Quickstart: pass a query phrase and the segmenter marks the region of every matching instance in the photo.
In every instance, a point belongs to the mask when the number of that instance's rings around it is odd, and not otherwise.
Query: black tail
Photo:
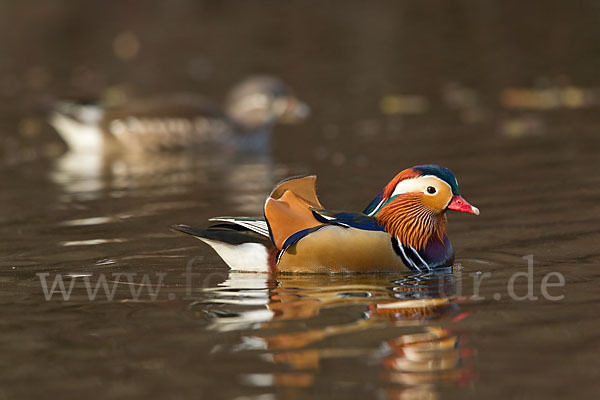
[[[171,226],[174,231],[182,232],[199,238],[203,238],[233,245],[238,245],[246,243],[257,243],[265,245],[268,248],[273,247],[268,237],[265,237],[238,225],[228,224],[217,224],[207,228],[197,228],[181,224]]]

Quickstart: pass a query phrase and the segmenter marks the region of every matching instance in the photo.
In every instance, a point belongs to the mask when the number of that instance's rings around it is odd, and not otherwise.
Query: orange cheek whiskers
[[[442,241],[446,232],[446,218],[444,213],[440,214],[436,213],[425,205],[418,194],[405,194],[398,199],[383,207],[376,217],[379,223],[384,226],[387,232],[394,238],[398,238],[403,245],[411,246],[418,250],[423,249],[428,242],[433,238]]]

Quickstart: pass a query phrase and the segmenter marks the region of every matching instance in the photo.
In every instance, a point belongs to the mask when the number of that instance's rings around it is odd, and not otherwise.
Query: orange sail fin
[[[282,249],[285,242],[290,236],[299,231],[317,226],[322,224],[313,215],[311,208],[321,209],[323,208],[318,199],[315,188],[316,176],[307,176],[300,178],[294,178],[283,182],[276,186],[267,200],[265,206],[265,217],[268,222],[274,244],[278,249]]]

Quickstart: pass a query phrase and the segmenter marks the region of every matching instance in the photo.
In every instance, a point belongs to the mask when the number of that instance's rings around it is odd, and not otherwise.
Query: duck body
[[[51,116],[50,122],[72,150],[82,152],[96,151],[113,152],[117,151],[154,152],[179,150],[204,146],[219,146],[234,150],[248,151],[267,150],[273,125],[278,122],[295,123],[304,119],[309,113],[307,106],[300,102],[278,78],[261,76],[249,78],[238,85],[230,92],[223,109],[202,96],[185,94],[131,101],[110,107],[63,102],[58,104]]]
[[[446,232],[446,210],[450,209],[478,214],[479,210],[468,203],[460,196],[454,175],[448,170],[435,164],[410,168],[400,173],[387,185],[362,213],[331,211],[323,208],[316,195],[315,187],[316,177],[311,176],[289,179],[277,185],[265,203],[265,218],[241,219],[227,217],[213,219],[220,223],[208,229],[197,229],[177,224],[174,229],[191,234],[211,245],[233,269],[285,273],[355,273],[407,271],[426,272],[451,266],[454,260],[454,251]],[[226,241],[228,247],[227,256],[221,251]],[[260,258],[252,256],[260,252]],[[249,242],[255,250],[250,251]],[[244,262],[252,259],[254,264]],[[245,241],[246,236],[254,239]],[[234,258],[236,263],[227,262]],[[243,244],[245,252],[241,252]]]
[[[422,251],[417,251],[411,248],[406,249],[384,231],[374,231],[357,228],[339,226],[327,224],[288,248],[279,259],[277,265],[277,270],[281,272],[300,273],[347,273],[390,272],[409,269],[421,272],[429,271],[434,269],[451,265],[454,256],[451,244],[446,240],[445,246],[437,246],[433,242]],[[332,243],[344,251],[332,252]]]

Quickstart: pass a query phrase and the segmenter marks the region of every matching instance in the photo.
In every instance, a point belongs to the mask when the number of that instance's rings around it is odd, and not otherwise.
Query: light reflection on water
[[[235,158],[219,152],[206,152],[190,154],[180,154],[112,155],[99,152],[85,153],[69,151],[59,157],[55,162],[49,175],[52,181],[61,188],[64,193],[60,200],[66,204],[80,201],[101,200],[105,198],[136,197],[158,198],[167,197],[187,198],[191,186],[206,185],[210,181],[219,180],[221,185],[230,192],[219,194],[230,198],[233,203],[233,210],[238,213],[254,213],[262,207],[265,194],[280,178],[276,166],[267,156]],[[198,206],[197,202],[187,200],[161,204],[148,204],[132,213],[125,212],[117,216],[87,218],[62,222],[63,225],[89,225],[105,223],[136,216],[153,215],[158,209],[179,208]]]

